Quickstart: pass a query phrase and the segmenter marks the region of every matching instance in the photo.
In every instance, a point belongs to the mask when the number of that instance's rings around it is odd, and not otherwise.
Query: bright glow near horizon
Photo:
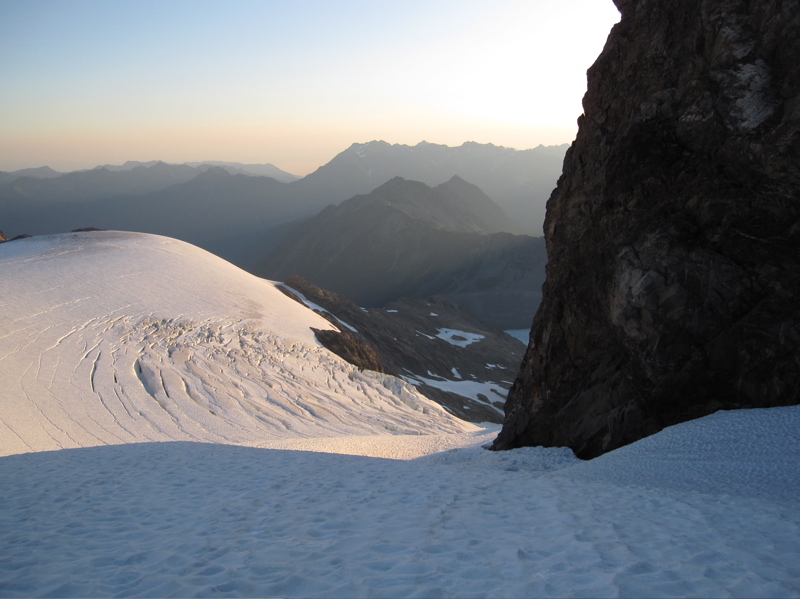
[[[244,0],[234,2],[186,1],[121,1],[0,0],[0,171],[46,165],[63,171],[131,160],[179,162],[209,160],[269,163],[299,175],[307,174],[353,143],[376,139],[413,145],[423,140],[451,145],[472,141],[521,148],[570,142],[574,137],[586,83],[585,72],[601,51],[610,28],[620,17],[611,0],[563,0],[557,4],[540,0],[403,0],[302,1]]]

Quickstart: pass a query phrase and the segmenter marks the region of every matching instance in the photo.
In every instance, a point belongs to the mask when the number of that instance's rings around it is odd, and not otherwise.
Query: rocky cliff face
[[[503,449],[526,445],[567,445],[587,459],[653,433],[666,426],[724,409],[794,404],[800,402],[800,42],[800,13],[795,0],[615,0],[622,17],[590,72],[578,136],[568,153],[558,186],[548,202],[545,229],[549,260],[543,300],[534,322],[531,343],[507,402],[505,424],[493,447]]]

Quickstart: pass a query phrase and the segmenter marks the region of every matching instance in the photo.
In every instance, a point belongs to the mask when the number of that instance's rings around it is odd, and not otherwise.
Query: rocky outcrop
[[[9,240],[8,239],[6,235],[1,231],[0,232],[0,242],[4,242]]]
[[[664,427],[722,409],[786,405],[800,402],[800,47],[800,13],[794,0],[615,0],[622,17],[590,72],[578,137],[566,156],[562,178],[548,203],[545,231],[549,259],[542,304],[535,318],[530,345],[507,402],[504,427],[494,446],[497,450],[526,445],[569,445],[580,457],[589,458],[649,435]]]
[[[513,375],[523,355],[524,345],[503,332],[493,328],[443,297],[436,297],[425,300],[401,300],[381,309],[368,309],[359,306],[347,297],[318,287],[299,277],[291,277],[279,288],[292,298],[307,305],[325,317],[337,327],[338,331],[314,331],[320,343],[341,357],[362,369],[376,370],[400,377],[415,385],[422,394],[432,399],[460,418],[474,422],[501,422],[504,399],[513,381]]]
[[[375,349],[368,344],[358,335],[347,330],[336,331],[317,329],[312,329],[317,339],[322,345],[348,362],[356,366],[361,370],[370,370],[383,373],[385,368]]]

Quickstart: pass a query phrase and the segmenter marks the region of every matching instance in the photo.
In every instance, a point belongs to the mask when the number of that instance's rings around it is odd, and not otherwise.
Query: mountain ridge
[[[458,178],[433,188],[422,183],[397,177],[367,195],[356,196],[336,206],[330,206],[314,217],[297,226],[253,271],[258,275],[279,281],[297,274],[322,288],[347,295],[366,307],[380,307],[401,297],[424,299],[437,294],[444,295],[500,329],[529,327],[543,278],[543,240],[524,235],[515,235],[501,230],[506,226],[501,209],[476,187]],[[469,192],[469,201],[461,203],[458,192]],[[447,215],[445,228],[441,222],[442,214]],[[531,302],[526,306],[519,298]]]
[[[56,233],[91,226],[103,228],[149,232],[174,236],[209,249],[242,267],[249,269],[286,234],[291,226],[318,213],[330,204],[338,204],[356,195],[369,193],[395,176],[420,180],[429,185],[438,185],[458,176],[480,187],[510,215],[512,233],[540,230],[542,220],[508,212],[515,202],[543,212],[545,198],[556,184],[564,147],[515,150],[484,144],[465,144],[458,148],[424,143],[414,147],[371,142],[365,144],[355,144],[306,177],[289,183],[270,184],[267,177],[250,177],[262,181],[257,184],[233,177],[227,180],[227,187],[218,187],[216,198],[205,197],[204,202],[213,215],[242,209],[242,222],[255,223],[238,236],[230,230],[215,234],[213,217],[206,218],[199,232],[187,237],[183,221],[189,214],[197,223],[203,219],[202,211],[194,207],[187,187],[182,216],[171,207],[180,191],[172,186],[187,184],[201,172],[215,166],[195,167],[162,163],[126,163],[125,170],[98,169],[68,173],[52,179],[22,178],[0,187],[0,209],[8,235]],[[254,202],[253,187],[262,185],[259,202]],[[541,201],[532,199],[532,193],[540,193]],[[96,218],[103,213],[102,223]]]
[[[544,146],[523,150],[473,142],[468,142],[456,147],[424,142],[412,146],[376,140],[365,143],[355,143],[300,181],[302,186],[316,188],[323,186],[342,189],[338,194],[343,200],[376,188],[394,175],[432,185],[437,185],[457,175],[478,186],[505,210],[525,233],[536,235],[541,231],[546,201],[555,185],[568,144],[557,146]]]

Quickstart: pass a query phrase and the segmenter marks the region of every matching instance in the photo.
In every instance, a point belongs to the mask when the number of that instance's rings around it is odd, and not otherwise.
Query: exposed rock
[[[4,242],[9,240],[8,239],[5,234],[1,231],[0,232],[0,242]]]
[[[565,158],[564,173],[548,203],[545,230],[549,259],[542,303],[534,321],[530,346],[508,400],[504,428],[493,446],[500,450],[524,445],[569,446],[581,457],[590,458],[653,433],[666,426],[724,409],[796,404],[800,399],[800,146],[800,15],[794,0],[616,0],[623,16],[590,73],[577,139]]]
[[[346,330],[337,331],[312,329],[320,343],[328,349],[362,370],[371,370],[379,372],[385,372],[384,366],[375,349],[368,344],[358,335]]]
[[[455,415],[472,422],[501,422],[504,399],[524,350],[523,344],[501,331],[495,329],[441,296],[424,301],[402,299],[382,309],[362,308],[345,296],[321,289],[299,277],[290,277],[281,288],[287,295],[325,315],[341,332],[315,331],[320,343],[360,368],[379,370],[403,378],[417,387],[420,392],[442,405]]]

